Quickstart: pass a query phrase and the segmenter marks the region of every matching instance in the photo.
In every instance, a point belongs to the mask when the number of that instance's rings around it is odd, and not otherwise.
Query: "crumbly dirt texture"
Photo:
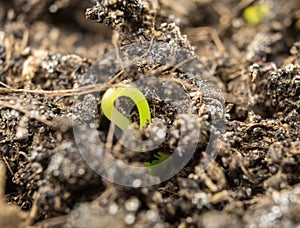
[[[90,1],[68,0],[1,0],[0,8],[0,227],[135,227],[295,227],[300,225],[300,11],[300,1],[210,0],[108,0]],[[187,166],[172,178],[156,186],[131,188],[113,184],[103,179],[91,169],[82,157],[74,138],[72,120],[89,121],[89,117],[80,114],[98,106],[97,115],[98,133],[107,150],[116,158],[131,164],[153,161],[159,150],[170,155],[178,143],[178,129],[182,122],[193,122],[193,126],[201,126],[198,146]],[[138,155],[120,144],[118,140],[109,138],[110,122],[101,112],[100,97],[93,92],[104,93],[106,89],[120,83],[129,83],[142,77],[160,77],[182,86],[191,99],[193,108],[200,118],[193,120],[176,118],[173,109],[162,101],[157,94],[144,88],[144,93],[150,105],[153,121],[140,131],[138,125],[137,109],[130,113],[131,127],[137,137],[145,139],[160,120],[165,120],[169,130],[166,139],[157,150]],[[123,72],[115,72],[118,59],[108,62],[105,74],[114,76],[108,78],[104,75],[96,80],[85,81],[85,75],[101,56],[110,51],[137,42],[163,42],[180,46],[191,57],[198,57],[206,70],[216,81],[224,97],[226,133],[222,134],[222,145],[217,156],[208,168],[199,164],[200,160],[210,159],[204,153],[211,129],[205,96],[198,89],[197,82],[183,74],[175,67],[147,63],[147,58]],[[258,3],[269,5],[269,13],[256,25],[249,24],[244,16],[244,10]],[[169,49],[156,53],[161,58],[167,57]],[[79,93],[83,94],[82,102],[75,102],[75,98]],[[120,100],[125,106],[130,105],[128,100]],[[84,90],[78,90],[84,84]],[[184,143],[189,144],[190,138]],[[100,84],[102,89],[97,91]]]

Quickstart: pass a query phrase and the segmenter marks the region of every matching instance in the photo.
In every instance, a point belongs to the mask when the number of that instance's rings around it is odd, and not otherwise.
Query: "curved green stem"
[[[126,85],[115,88],[109,88],[103,96],[101,104],[102,110],[106,117],[121,129],[124,130],[129,126],[130,120],[117,110],[114,105],[115,101],[120,97],[128,97],[134,102],[138,109],[139,113],[140,121],[139,125],[141,130],[148,122],[152,121],[151,120],[151,115],[150,108],[148,102],[142,93],[137,88],[130,86],[124,86]]]
[[[113,88],[108,89],[102,97],[101,106],[103,112],[106,117],[123,131],[130,125],[130,120],[121,113],[115,108],[114,104],[117,99],[121,97],[128,97],[134,102],[138,109],[140,121],[139,125],[141,130],[148,122],[152,121],[151,120],[151,114],[149,105],[147,100],[140,90],[132,86],[120,85],[119,87]],[[153,166],[162,162],[168,158],[167,153],[159,152],[155,157],[156,159],[150,162],[144,162],[145,166],[149,167]],[[154,169],[150,169],[151,172],[154,173]]]

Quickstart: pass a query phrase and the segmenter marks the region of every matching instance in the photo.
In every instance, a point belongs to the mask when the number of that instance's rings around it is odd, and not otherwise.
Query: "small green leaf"
[[[150,162],[146,162],[144,163],[146,167],[149,167],[154,166],[164,161],[169,157],[166,153],[161,152],[157,152],[159,153],[154,155],[155,159]]]
[[[268,4],[262,3],[257,3],[245,9],[243,15],[245,19],[248,23],[252,25],[256,25],[260,23],[266,18],[270,11],[270,8]]]
[[[157,169],[157,167],[154,167],[157,165],[161,163],[166,160],[169,156],[167,153],[162,152],[158,152],[158,154],[154,155],[155,159],[150,162],[146,162],[143,164],[147,167],[148,167],[150,174],[159,176],[159,172],[161,172],[161,169]],[[165,167],[164,168],[165,170]]]

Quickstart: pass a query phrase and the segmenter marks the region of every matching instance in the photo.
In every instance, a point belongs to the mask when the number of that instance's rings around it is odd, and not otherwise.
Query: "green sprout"
[[[270,8],[268,4],[260,3],[258,3],[251,6],[247,7],[244,11],[243,15],[245,19],[248,23],[252,25],[256,25],[260,23],[266,18],[270,11]]]
[[[151,122],[151,114],[149,105],[147,100],[140,90],[132,86],[122,84],[117,87],[108,89],[105,93],[102,98],[101,105],[102,110],[104,114],[108,119],[122,130],[124,131],[130,124],[130,120],[121,113],[115,108],[114,104],[117,99],[121,97],[128,97],[134,102],[137,107],[139,114],[140,123],[139,124],[141,130],[147,123],[147,122]],[[167,159],[169,157],[165,153],[161,152],[155,155],[155,160],[148,162],[144,163],[146,167],[150,167],[160,163]],[[153,173],[152,169],[149,170]]]
[[[120,85],[119,87],[113,88],[108,89],[102,98],[101,107],[104,114],[107,118],[122,130],[125,130],[130,124],[130,120],[117,110],[114,105],[115,101],[120,97],[128,97],[134,102],[138,109],[140,120],[140,130],[148,123],[146,122],[151,122],[151,114],[148,102],[142,93],[136,88],[132,86]]]

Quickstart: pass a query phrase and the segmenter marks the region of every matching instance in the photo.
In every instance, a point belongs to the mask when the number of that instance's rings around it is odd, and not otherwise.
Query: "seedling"
[[[269,14],[270,8],[268,4],[258,3],[245,9],[243,15],[246,21],[250,24],[255,25],[261,23],[266,17]]]
[[[140,90],[132,86],[124,85],[122,84],[117,87],[108,89],[105,93],[102,98],[101,105],[102,110],[104,114],[108,119],[122,130],[124,131],[130,124],[130,120],[121,113],[115,108],[114,104],[117,99],[121,97],[128,97],[134,102],[137,107],[139,114],[140,123],[139,124],[140,130],[148,123],[146,122],[151,122],[151,114],[149,105],[147,100]],[[155,156],[155,160],[148,162],[144,162],[145,166],[150,167],[160,163],[167,159],[168,156],[164,152],[160,152]],[[153,169],[149,170],[153,173]]]
[[[140,129],[142,129],[147,123],[151,121],[151,114],[148,102],[142,93],[136,88],[132,86],[120,85],[119,87],[113,88],[108,89],[104,95],[103,95],[101,104],[102,110],[105,116],[112,122],[122,130],[124,131],[130,124],[130,120],[127,118],[115,108],[114,104],[117,99],[121,97],[128,97],[134,102],[138,109],[140,121]]]

